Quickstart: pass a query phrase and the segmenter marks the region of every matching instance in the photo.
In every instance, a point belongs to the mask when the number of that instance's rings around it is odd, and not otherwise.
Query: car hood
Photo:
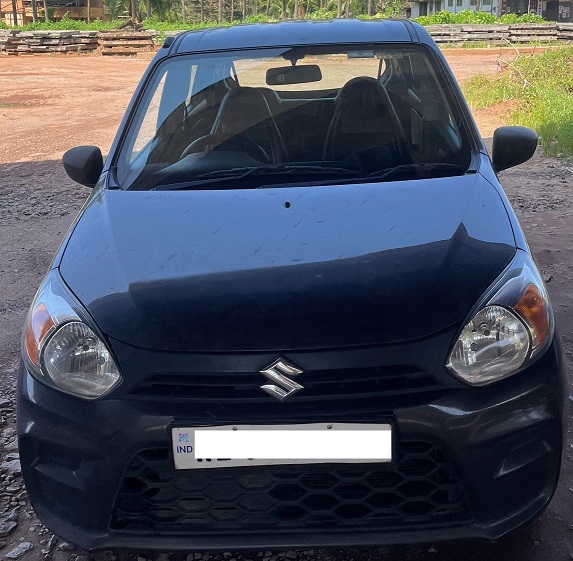
[[[330,348],[412,341],[461,324],[477,300],[511,260],[516,248],[507,212],[495,188],[477,173],[460,177],[361,185],[206,191],[128,192],[117,190],[101,190],[89,201],[69,240],[59,265],[62,276],[105,334],[135,346],[160,350],[195,351],[256,351]]]

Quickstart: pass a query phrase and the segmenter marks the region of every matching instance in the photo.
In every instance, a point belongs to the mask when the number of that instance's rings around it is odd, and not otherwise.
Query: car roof
[[[385,42],[407,43],[420,42],[431,44],[432,42],[427,33],[422,27],[408,20],[376,20],[336,19],[328,21],[291,21],[276,23],[245,24],[222,28],[212,28],[186,32],[177,37],[172,46],[171,52],[185,53],[209,52],[239,49],[292,46],[339,44],[359,44]]]

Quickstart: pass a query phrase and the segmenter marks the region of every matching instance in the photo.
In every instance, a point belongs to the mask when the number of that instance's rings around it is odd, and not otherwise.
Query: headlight
[[[531,364],[550,345],[554,331],[554,321],[553,312],[542,280],[535,265],[527,253],[520,250],[508,268],[485,298],[485,302],[462,329],[451,351],[446,365],[449,370],[461,379],[474,385],[482,385],[505,378]]]
[[[103,341],[85,319],[88,315],[61,281],[58,271],[50,272],[40,288],[32,304],[26,322],[23,337],[23,355],[30,373],[39,380],[57,389],[82,398],[93,399],[101,397],[110,391],[120,383],[121,375],[109,350]]]

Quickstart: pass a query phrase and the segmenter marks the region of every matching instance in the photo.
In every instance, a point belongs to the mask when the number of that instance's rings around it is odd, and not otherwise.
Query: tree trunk
[[[242,20],[245,20],[246,18],[246,1],[248,0],[242,0]]]
[[[202,24],[204,21],[204,0],[200,0],[200,20]]]
[[[37,4],[36,0],[31,0],[33,22],[36,23],[38,19],[37,12]]]
[[[368,0],[367,7],[367,12],[368,16],[371,16],[372,14],[372,0]]]
[[[130,17],[136,19],[136,5],[135,0],[130,0]]]
[[[337,13],[337,17],[340,18],[341,18],[342,14],[342,0],[338,0]]]
[[[265,12],[266,17],[270,16],[269,15],[270,5],[270,0],[267,0],[266,8]]]
[[[286,18],[286,0],[281,0],[281,17],[284,21]]]
[[[87,0],[86,11],[87,9],[87,23],[89,24],[91,21],[91,0]]]
[[[43,0],[44,9],[45,21],[48,22],[50,21],[50,18],[48,9],[47,0]]]
[[[16,0],[12,0],[12,11],[13,23],[13,27],[17,26],[18,24],[18,16],[17,9]]]
[[[182,20],[183,24],[186,24],[186,9],[185,0],[181,0],[182,12]]]
[[[294,5],[294,19],[298,19],[299,15],[299,0],[295,0]]]
[[[151,0],[146,0],[146,16],[148,19],[151,18],[152,15]]]
[[[234,4],[234,0],[231,0],[230,13],[230,21],[234,21],[234,12],[235,8]]]
[[[258,14],[258,0],[253,0],[253,12],[254,16],[257,16]]]
[[[218,21],[219,25],[222,21],[223,17],[223,0],[219,0],[218,5]]]

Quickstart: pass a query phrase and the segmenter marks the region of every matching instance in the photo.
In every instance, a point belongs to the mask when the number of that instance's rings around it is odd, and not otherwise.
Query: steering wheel
[[[239,152],[243,152],[255,160],[267,164],[271,163],[270,157],[264,149],[257,143],[243,136],[238,135],[230,137],[221,134],[213,133],[199,138],[189,144],[181,154],[180,160],[192,153],[205,152],[221,150]]]

